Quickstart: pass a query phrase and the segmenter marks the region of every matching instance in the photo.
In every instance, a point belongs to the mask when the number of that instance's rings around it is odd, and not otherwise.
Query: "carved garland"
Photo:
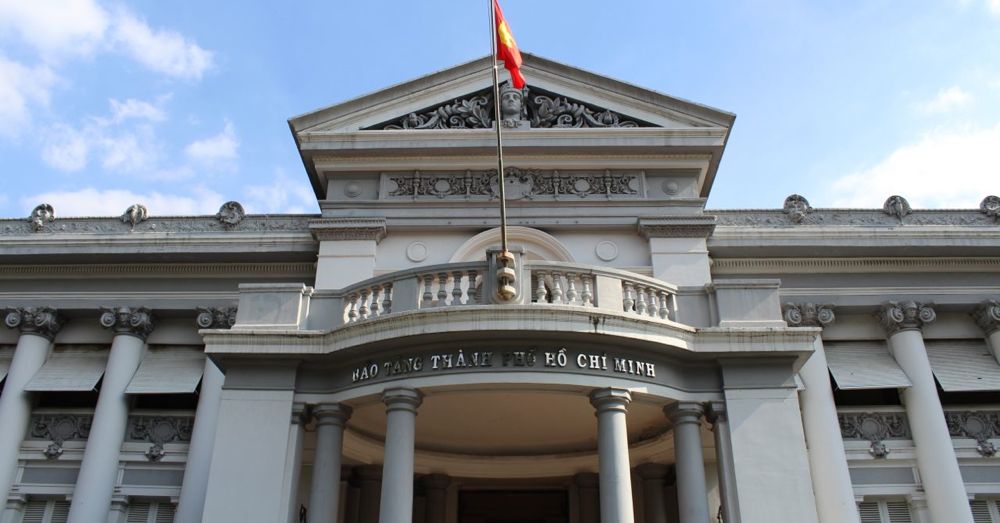
[[[990,439],[1000,438],[1000,411],[945,411],[945,417],[950,435],[954,437],[974,438],[977,442],[977,451],[985,457],[992,457],[996,455],[997,450]]]
[[[887,439],[909,439],[911,435],[909,427],[904,415],[900,413],[867,413],[837,414],[841,429],[841,434],[844,439],[866,440],[871,443],[869,452],[874,458],[885,458],[890,452],[883,441]]]
[[[190,442],[195,417],[187,416],[139,416],[129,417],[127,434],[128,440],[150,442],[152,444],[145,454],[149,461],[160,461],[165,454],[164,444],[174,442]]]
[[[32,416],[30,425],[29,434],[29,439],[46,439],[52,442],[42,453],[49,459],[58,459],[64,452],[62,446],[65,441],[71,441],[75,440],[86,441],[89,436],[93,415],[52,414],[37,414]]]

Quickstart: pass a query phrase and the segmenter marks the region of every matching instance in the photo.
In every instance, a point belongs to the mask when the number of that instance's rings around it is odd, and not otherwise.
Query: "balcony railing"
[[[509,304],[545,307],[560,306],[606,310],[656,321],[673,320],[676,308],[676,288],[669,284],[627,271],[576,264],[534,261],[527,261],[520,272],[520,296]],[[343,324],[353,324],[411,310],[467,306],[506,305],[493,299],[484,278],[491,277],[487,261],[435,265],[395,272],[369,279],[343,289],[336,296],[343,300]]]

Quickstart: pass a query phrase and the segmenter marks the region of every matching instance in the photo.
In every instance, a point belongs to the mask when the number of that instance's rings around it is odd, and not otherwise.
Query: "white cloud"
[[[247,212],[258,213],[289,213],[296,214],[316,212],[317,205],[316,198],[312,189],[307,183],[297,178],[292,180],[282,169],[276,169],[273,183],[268,185],[247,186],[244,191],[247,198],[245,207]]]
[[[991,12],[996,15],[1000,15],[1000,0],[988,0],[988,7]]]
[[[17,136],[22,128],[31,122],[30,105],[48,106],[51,89],[58,79],[48,66],[42,65],[31,68],[10,60],[0,54],[0,134],[10,137]]]
[[[223,130],[217,135],[190,143],[185,149],[186,156],[193,161],[220,166],[225,162],[230,162],[238,158],[238,150],[240,143],[235,133],[233,124],[227,121]]]
[[[166,101],[170,99],[171,95],[167,94],[158,98],[156,105],[143,101],[129,98],[123,102],[115,99],[109,100],[112,111],[112,119],[116,122],[121,122],[130,119],[143,119],[155,122],[160,122],[166,120],[167,116],[162,106]]]
[[[922,112],[928,114],[940,114],[964,107],[973,102],[973,96],[958,86],[952,86],[947,88],[939,90],[935,97],[917,105],[918,109]]]
[[[142,20],[127,12],[122,11],[116,18],[113,31],[112,41],[135,60],[152,70],[177,78],[197,80],[213,65],[213,53],[204,49],[177,32],[165,29],[155,30],[151,28]]]
[[[876,165],[834,180],[827,195],[834,207],[881,207],[888,195],[898,194],[906,197],[912,206],[927,208],[976,208],[987,194],[1000,194],[1000,130],[999,124],[990,128],[941,129],[926,133],[918,142],[899,147]]]
[[[220,194],[204,187],[196,187],[191,194],[167,194],[156,192],[141,194],[127,190],[86,188],[73,191],[53,191],[22,198],[21,203],[28,210],[41,202],[52,204],[58,216],[117,216],[134,203],[141,203],[147,207],[151,216],[214,214],[225,200]]]
[[[91,53],[103,40],[109,23],[108,13],[95,0],[0,0],[0,33],[14,33],[48,59],[55,58],[62,55],[83,55]]]

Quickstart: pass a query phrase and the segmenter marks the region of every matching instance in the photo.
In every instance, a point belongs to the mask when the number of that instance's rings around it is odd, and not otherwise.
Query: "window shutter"
[[[889,523],[912,523],[912,519],[908,503],[905,501],[888,501],[886,505],[889,518]]]
[[[861,523],[883,523],[882,521],[878,502],[863,502],[858,504],[858,506]]]
[[[994,523],[989,509],[989,501],[985,500],[970,501],[970,506],[972,510],[973,519],[974,523]]]
[[[128,506],[126,522],[129,523],[148,523],[151,507],[151,503],[147,502],[130,502]]]
[[[24,509],[22,521],[24,523],[45,523],[45,514],[47,506],[47,502],[44,500],[29,500],[26,504]]]
[[[175,513],[175,509],[174,505],[168,502],[160,502],[155,504],[156,508],[155,518],[152,523],[173,523]]]
[[[50,501],[52,507],[51,516],[48,523],[67,523],[70,506],[70,502],[62,500],[64,501]]]

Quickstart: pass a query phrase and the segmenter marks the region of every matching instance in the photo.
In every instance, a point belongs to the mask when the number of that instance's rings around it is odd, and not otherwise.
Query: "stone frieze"
[[[513,167],[505,169],[505,193],[508,200],[544,198],[579,198],[636,199],[641,198],[645,172],[637,170],[611,170],[564,172],[556,170],[522,169]],[[452,198],[475,199],[491,199],[498,198],[499,191],[497,171],[493,169],[445,173],[426,173],[418,171],[410,173],[389,173],[384,175],[382,199],[441,199]]]

